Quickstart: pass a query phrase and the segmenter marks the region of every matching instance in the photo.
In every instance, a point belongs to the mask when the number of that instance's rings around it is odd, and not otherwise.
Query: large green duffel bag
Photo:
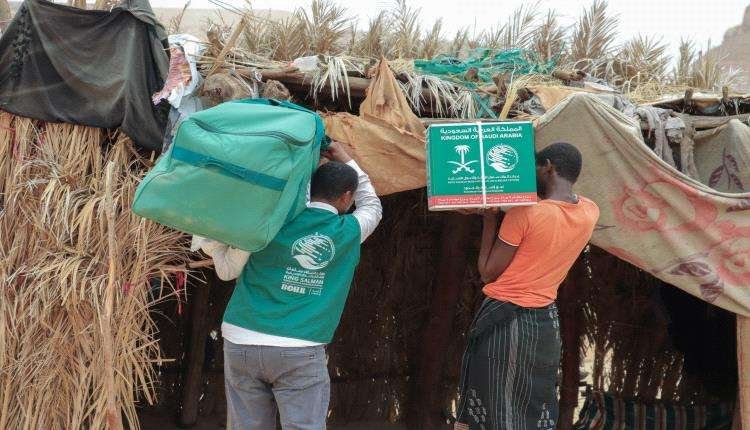
[[[322,119],[316,113],[289,102],[265,99],[247,99],[227,102],[192,115],[181,123],[172,144],[137,188],[132,209],[138,215],[187,233],[204,236],[241,249],[253,252],[263,249],[274,237],[281,227],[305,208],[309,181],[319,161],[322,142],[325,136]]]

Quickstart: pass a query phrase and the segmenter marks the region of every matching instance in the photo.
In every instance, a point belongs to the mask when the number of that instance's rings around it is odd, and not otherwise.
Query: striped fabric
[[[491,299],[485,299],[468,333],[468,343],[461,369],[460,396],[455,430],[555,430],[558,410],[556,392],[556,380],[560,357],[560,341],[557,311],[554,305],[538,309],[523,308],[512,304]]]
[[[733,403],[725,403],[707,406],[703,405],[691,405],[685,406],[663,403],[648,404],[635,401],[621,399],[607,393],[597,392],[588,388],[585,403],[579,415],[579,421],[574,425],[574,430],[719,430],[731,428],[733,416]]]

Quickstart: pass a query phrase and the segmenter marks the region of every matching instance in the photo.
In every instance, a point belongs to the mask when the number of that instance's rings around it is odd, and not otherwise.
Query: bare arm
[[[508,267],[516,253],[517,247],[504,242],[498,238],[498,213],[495,211],[487,211],[483,217],[483,228],[482,237],[478,262],[478,270],[482,280],[485,283],[490,283],[496,281]]]

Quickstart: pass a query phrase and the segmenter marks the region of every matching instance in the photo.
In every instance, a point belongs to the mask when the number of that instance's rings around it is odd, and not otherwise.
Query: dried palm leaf
[[[349,58],[333,56],[325,56],[323,63],[313,74],[311,89],[312,93],[315,98],[326,88],[330,91],[331,100],[335,101],[342,92],[346,94],[349,105],[351,107],[351,97],[348,74],[348,70],[355,70],[362,74],[365,71]]]
[[[273,25],[266,20],[255,16],[250,12],[244,17],[246,24],[242,31],[242,40],[241,47],[255,54],[272,58],[275,55],[273,43],[277,38]]]
[[[268,23],[272,29],[268,32],[271,37],[272,51],[271,59],[278,61],[284,60],[289,61],[304,55],[306,47],[306,43],[304,34],[304,23],[300,21],[295,17],[288,17],[279,21],[271,21]]]
[[[667,94],[684,94],[689,87],[685,85],[676,85],[666,81],[649,81],[627,89],[624,93],[629,100],[636,104],[642,104],[655,101]]]
[[[458,89],[453,83],[443,80],[438,77],[429,75],[418,75],[411,73],[406,73],[407,81],[399,83],[407,99],[412,107],[417,113],[421,113],[425,103],[429,103],[431,111],[442,117],[447,115],[450,108],[454,103],[458,94]],[[424,88],[428,90],[430,94],[430,100],[424,100],[423,93]]]
[[[658,40],[638,35],[624,44],[618,56],[621,64],[620,76],[626,81],[636,81],[636,83],[654,81],[662,81],[665,77],[667,66],[670,61],[670,57],[666,55],[667,45]]]
[[[382,56],[391,56],[392,48],[387,42],[388,36],[388,28],[390,27],[389,14],[385,11],[381,11],[376,17],[370,19],[367,30],[359,38],[357,46],[355,50],[356,54],[368,58],[379,58]]]
[[[479,107],[477,101],[477,95],[472,91],[465,89],[460,89],[449,107],[453,117],[465,119],[474,119],[479,117]]]
[[[600,59],[606,57],[610,54],[616,34],[616,28],[618,24],[618,19],[607,15],[607,8],[608,4],[606,0],[595,0],[590,8],[583,13],[573,31],[571,45],[571,58],[572,62],[587,61],[591,59]]]
[[[393,29],[392,34],[391,46],[393,47],[393,55],[397,58],[414,58],[417,52],[420,33],[419,18],[420,20],[420,9],[414,9],[408,6],[405,0],[396,0],[396,6],[391,12],[390,21]]]
[[[395,75],[406,74],[414,74],[414,60],[408,59],[396,59],[392,60],[388,60],[389,66]]]
[[[543,21],[539,25],[533,32],[533,39],[531,49],[538,54],[541,61],[549,61],[555,59],[560,61],[566,47],[565,39],[566,37],[566,30],[559,24],[557,11],[549,10]]]
[[[343,52],[344,52],[348,55],[353,56],[357,45],[358,36],[357,25],[356,21],[354,21],[348,32],[349,33],[349,37]]]
[[[695,60],[696,53],[694,43],[689,39],[682,39],[679,48],[679,55],[676,66],[674,70],[674,75],[673,79],[675,84],[680,85],[688,85],[690,80],[691,67]]]
[[[468,47],[470,39],[469,32],[469,28],[458,30],[451,43],[449,47],[449,53],[458,56],[464,49]]]
[[[442,32],[443,23],[442,19],[438,19],[433,25],[429,32],[426,33],[422,41],[419,51],[418,58],[431,59],[440,54],[443,45]]]
[[[689,83],[691,87],[708,90],[719,91],[725,86],[730,87],[737,82],[741,73],[739,69],[724,66],[723,62],[726,58],[726,54],[716,48],[712,49],[710,40],[706,45],[706,50],[698,53],[697,58],[692,65]]]
[[[336,4],[330,0],[312,0],[310,11],[301,8],[297,10],[296,15],[297,19],[302,23],[302,27],[306,41],[306,50],[308,55],[325,54],[340,54],[343,50],[342,42],[350,26],[350,18],[346,17],[347,12],[345,8]]]
[[[502,46],[503,49],[521,48],[526,48],[530,47],[533,40],[535,29],[532,24],[535,20],[538,13],[538,9],[539,1],[530,5],[523,5],[513,11],[504,27]]]
[[[501,49],[504,47],[506,34],[506,25],[499,24],[498,26],[494,26],[487,30],[482,32],[480,37],[482,46],[492,49]]]
[[[136,154],[129,139],[122,134],[110,135],[98,129],[62,124],[47,124],[0,113],[0,124],[9,125],[13,132],[0,132],[0,157],[7,162],[0,165],[3,205],[0,215],[0,399],[0,428],[104,428],[109,423],[106,405],[112,394],[128,428],[139,429],[135,406],[139,398],[153,404],[154,398],[155,366],[162,361],[155,339],[155,327],[148,312],[154,301],[150,292],[150,280],[168,277],[159,267],[186,261],[187,247],[182,234],[140,218],[130,211],[135,189],[149,162]],[[103,167],[108,161],[114,164],[110,184],[112,206],[106,205]],[[101,358],[109,341],[111,345],[114,380],[105,385],[107,370]],[[105,291],[112,299],[112,312],[106,321]],[[106,338],[100,327],[111,321],[112,336]],[[107,260],[110,249],[118,270],[111,270]],[[104,215],[109,208],[114,208],[112,222],[108,224]],[[107,233],[113,233],[116,246],[111,248]]]
[[[180,13],[170,19],[169,23],[167,26],[167,30],[169,34],[179,34],[183,18],[186,10],[189,6],[192,1],[188,0],[183,7],[180,12]]]
[[[627,94],[635,92],[639,87],[644,86],[649,87],[641,92],[641,96],[649,93],[668,84],[666,71],[670,58],[666,54],[666,45],[655,39],[637,36],[624,44],[616,55],[597,59],[587,59],[578,61],[572,66],[586,70],[592,75],[602,79]]]

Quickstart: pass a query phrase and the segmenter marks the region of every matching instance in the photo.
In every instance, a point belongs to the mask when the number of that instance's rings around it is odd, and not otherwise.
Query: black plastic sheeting
[[[0,40],[0,108],[14,114],[50,122],[63,122],[105,128],[121,128],[139,147],[160,150],[168,109],[164,106],[153,107],[150,96],[162,88],[168,72],[169,63],[165,31],[156,19],[147,0],[126,0],[110,11],[84,10],[40,0],[25,0]]]

